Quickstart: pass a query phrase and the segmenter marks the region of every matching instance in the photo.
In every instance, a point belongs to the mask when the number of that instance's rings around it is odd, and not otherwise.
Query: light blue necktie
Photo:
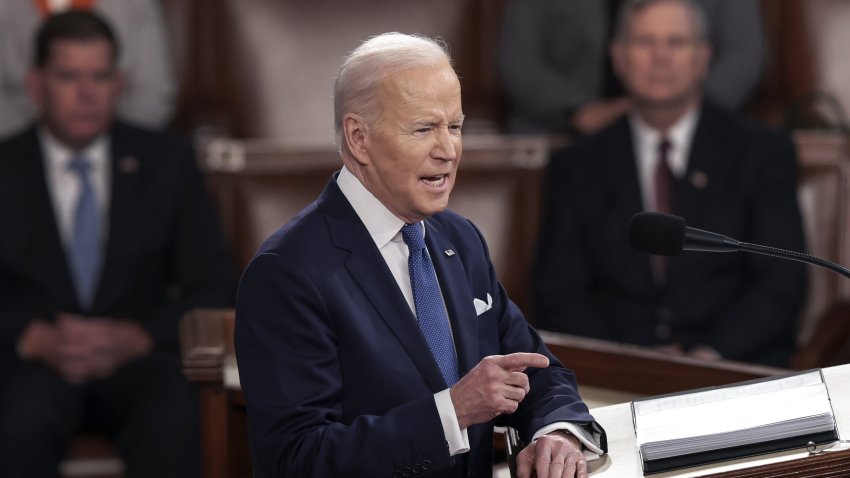
[[[420,223],[404,225],[401,230],[403,239],[409,250],[409,259],[408,264],[417,318],[422,332],[449,388],[458,381],[459,377],[457,360],[448,319],[433,265],[428,254],[424,241],[424,233]]]
[[[80,188],[74,213],[71,245],[70,264],[79,303],[83,309],[87,309],[92,305],[101,267],[101,225],[99,216],[96,196],[90,175],[92,167],[89,161],[83,156],[75,156],[69,164],[69,168],[78,176]]]

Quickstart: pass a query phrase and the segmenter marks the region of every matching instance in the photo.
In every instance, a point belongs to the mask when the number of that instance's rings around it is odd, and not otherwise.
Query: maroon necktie
[[[675,178],[669,166],[669,153],[671,146],[670,140],[662,138],[658,145],[658,161],[655,170],[655,186],[656,212],[668,214],[673,213],[673,205],[675,182]],[[665,283],[667,268],[670,259],[665,256],[653,256],[653,265],[655,270],[656,280],[661,284]]]
[[[671,146],[670,140],[662,139],[658,145],[658,161],[655,171],[655,190],[656,208],[657,212],[669,214],[673,212],[673,205],[675,182],[675,178],[669,166],[669,153]]]

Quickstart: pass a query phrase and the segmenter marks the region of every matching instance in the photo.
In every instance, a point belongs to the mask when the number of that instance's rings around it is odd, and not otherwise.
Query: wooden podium
[[[796,476],[809,478],[850,476],[850,451],[825,452],[819,455],[810,457],[806,449],[798,449],[655,474],[650,476],[660,478],[682,478],[701,477],[724,478],[736,477],[745,478],[759,478],[789,476]],[[609,452],[599,460],[589,463],[591,476],[601,478],[630,478],[643,476],[640,459],[637,452],[636,440],[629,402],[593,409],[592,414],[608,433]],[[850,364],[822,369],[831,400],[839,433],[842,438],[850,433]]]
[[[185,375],[199,387],[202,434],[202,471],[205,478],[238,478],[251,476],[245,407],[233,353],[233,311],[228,308],[190,311],[181,321],[181,340]],[[725,361],[705,362],[683,357],[673,357],[636,346],[543,332],[542,336],[552,352],[576,373],[584,398],[590,403],[603,403],[606,396],[615,396],[623,401],[638,397],[732,383],[784,373],[786,370]],[[804,467],[805,472],[795,474],[804,477],[850,476],[850,453],[828,452],[809,460],[805,449],[778,453],[654,475],[659,478],[710,476],[720,473],[717,478],[739,477],[758,478],[783,476],[792,466]],[[602,478],[630,478],[642,476],[629,402],[592,408],[592,414],[608,432],[609,454],[590,464],[591,476]],[[846,396],[850,386],[850,365],[824,369],[840,434],[850,434],[850,399]],[[603,400],[588,400],[588,388],[594,393],[601,393]],[[833,474],[815,474],[820,470]]]

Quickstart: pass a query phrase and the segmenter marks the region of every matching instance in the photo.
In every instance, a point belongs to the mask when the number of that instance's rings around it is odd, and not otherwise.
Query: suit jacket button
[[[425,458],[422,463],[422,468],[423,470],[427,470],[431,468],[430,467],[432,463],[429,459]]]

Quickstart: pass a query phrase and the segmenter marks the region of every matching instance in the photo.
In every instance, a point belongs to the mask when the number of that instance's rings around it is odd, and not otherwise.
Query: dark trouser
[[[0,471],[7,478],[57,477],[59,463],[69,440],[79,430],[101,431],[114,440],[125,462],[127,478],[199,477],[199,448],[198,415],[195,391],[182,375],[178,353],[159,352],[126,364],[111,377],[82,385],[73,385],[65,382],[54,372],[43,365],[3,359],[5,363],[0,364]]]

